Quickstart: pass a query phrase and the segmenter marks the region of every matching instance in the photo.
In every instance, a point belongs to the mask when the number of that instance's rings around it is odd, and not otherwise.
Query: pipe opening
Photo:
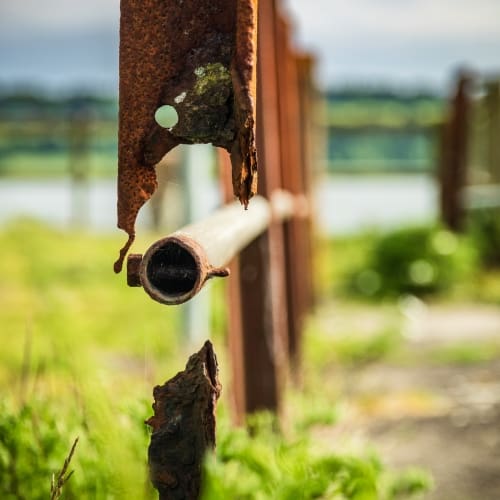
[[[179,297],[193,290],[197,283],[198,275],[198,269],[194,258],[190,252],[175,242],[169,241],[155,250],[148,260],[146,271],[147,277],[150,283],[157,291],[166,296],[173,297]]]

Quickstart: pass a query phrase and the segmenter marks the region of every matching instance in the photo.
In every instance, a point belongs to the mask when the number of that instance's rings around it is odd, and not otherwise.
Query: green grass
[[[74,473],[64,487],[62,499],[154,499],[156,495],[148,481],[146,458],[150,434],[143,421],[151,415],[152,388],[170,378],[184,367],[188,356],[197,346],[188,347],[181,339],[182,327],[180,309],[163,307],[152,301],[140,290],[126,287],[124,275],[113,275],[112,264],[124,240],[123,235],[109,236],[54,230],[28,220],[14,222],[0,232],[0,343],[0,498],[41,500],[49,496],[52,474],[60,470],[73,441],[79,436],[79,442],[70,466]],[[395,498],[403,489],[419,491],[427,486],[411,478],[410,484],[402,475],[392,476],[371,453],[340,449],[333,439],[319,442],[311,437],[315,428],[333,426],[341,416],[336,393],[323,390],[313,390],[305,383],[306,391],[289,393],[283,434],[270,428],[267,417],[252,424],[253,434],[230,426],[226,352],[223,337],[225,307],[220,285],[216,285],[212,325],[215,329],[215,347],[222,365],[223,398],[218,408],[218,441],[217,460],[208,460],[204,494],[207,499],[229,498],[268,499],[316,498],[375,499]],[[365,359],[363,347],[347,348],[342,355],[357,361]],[[376,342],[368,350],[372,358],[387,349]],[[141,251],[155,236],[147,235],[145,241],[139,241],[133,251]],[[310,358],[304,362],[315,371]]]
[[[5,498],[46,498],[50,485],[49,469],[54,471],[60,468],[74,438],[81,437],[72,465],[76,471],[68,484],[65,498],[142,498],[147,484],[146,469],[147,432],[143,422],[151,413],[150,406],[152,387],[172,376],[183,367],[186,354],[180,346],[180,318],[176,309],[166,309],[148,299],[140,290],[127,288],[124,275],[114,276],[111,265],[124,238],[54,231],[26,220],[12,225],[0,234],[0,304],[1,343],[0,358],[0,388],[3,404],[4,432],[0,434],[0,454],[10,475],[31,492],[16,496],[4,489],[12,482],[0,482],[0,497]]]
[[[403,339],[396,326],[383,328],[373,332],[362,333],[356,330],[334,333],[327,331],[320,326],[312,322],[306,332],[305,343],[306,356],[314,366],[316,371],[330,366],[357,367],[389,358],[393,353],[397,352],[402,343]]]
[[[2,306],[0,319],[4,338],[0,360],[14,368],[21,363],[23,339],[28,339],[31,347],[31,362],[33,366],[56,365],[63,369],[69,362],[82,360],[81,365],[95,369],[108,356],[119,363],[121,356],[126,356],[122,363],[145,362],[145,357],[154,354],[154,361],[173,354],[179,335],[179,316],[176,310],[163,308],[138,291],[125,286],[125,276],[113,274],[112,264],[123,241],[123,237],[106,237],[49,230],[28,221],[12,226],[0,235],[0,244],[2,249],[0,295]],[[72,355],[76,348],[78,353],[77,360]]]
[[[250,423],[252,434],[244,429],[225,429],[219,442],[216,457],[209,457],[205,470],[206,481],[202,498],[206,500],[216,500],[228,498],[236,498],[244,500],[262,500],[266,499],[287,500],[321,498],[327,499],[384,500],[409,497],[427,491],[433,483],[425,473],[411,469],[395,475],[387,472],[375,454],[358,455],[347,451],[336,454],[323,445],[303,437],[287,439],[274,431],[274,420],[265,414],[254,416]]]

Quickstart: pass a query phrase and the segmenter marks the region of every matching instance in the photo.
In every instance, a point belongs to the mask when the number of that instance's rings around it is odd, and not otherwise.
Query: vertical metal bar
[[[300,117],[297,74],[290,42],[289,26],[281,16],[276,19],[275,29],[277,42],[276,49],[279,62],[278,71],[280,133],[282,179],[284,188],[297,196],[303,194],[303,184],[301,164]],[[286,273],[288,278],[286,292],[288,315],[288,344],[292,373],[297,380],[299,374],[301,334],[305,309],[305,303],[303,283],[305,279],[305,237],[303,225],[299,219],[295,218],[285,223],[285,257]]]
[[[443,130],[441,161],[440,169],[441,207],[442,218],[445,224],[452,230],[459,231],[463,229],[464,219],[463,189],[466,182],[466,175],[468,144],[469,99],[468,90],[470,82],[470,76],[462,72],[458,78],[456,91],[451,103],[450,117]]]
[[[244,310],[244,322],[246,347],[251,356],[257,360],[256,373],[251,369],[247,370],[247,378],[251,375],[253,379],[252,385],[247,384],[247,411],[251,412],[262,409],[279,410],[286,377],[288,356],[288,319],[286,299],[284,235],[283,225],[275,221],[265,233],[242,253],[240,270],[242,279],[243,301],[247,306]],[[281,159],[277,70],[279,63],[276,58],[276,39],[275,28],[277,15],[276,0],[259,3],[258,89],[257,130],[257,147],[261,164],[260,185],[260,193],[268,198],[273,191],[282,187],[282,175],[279,167]],[[259,279],[261,290],[251,291],[259,275],[264,279]],[[247,302],[252,301],[257,308],[253,311]]]
[[[500,183],[500,80],[495,80],[487,83],[486,88],[486,101],[488,121],[487,144],[488,149],[487,153],[488,171],[491,177],[491,182]]]
[[[228,265],[231,278],[226,281],[226,294],[228,306],[228,316],[227,320],[228,330],[227,334],[230,354],[231,386],[227,392],[232,398],[232,405],[233,417],[236,424],[244,425],[247,405],[245,396],[246,392],[245,366],[246,358],[244,350],[243,335],[242,303],[241,298],[240,258],[238,254]],[[218,153],[219,177],[221,181],[221,188],[225,202],[229,203],[234,197],[230,176],[231,166],[229,156],[219,148]]]
[[[279,411],[284,369],[283,365],[285,350],[280,344],[277,331],[275,327],[278,311],[274,309],[271,291],[270,260],[270,249],[271,239],[268,231],[248,245],[229,265],[231,275],[227,289],[229,308],[228,335],[231,360],[233,408],[236,423],[243,424],[247,414],[260,410]],[[230,168],[228,157],[220,155],[220,160],[224,171]],[[226,185],[224,189],[227,202],[231,197],[231,187]],[[262,177],[259,185],[263,187]]]
[[[312,219],[313,209],[312,188],[313,166],[319,162],[318,151],[323,151],[322,143],[317,138],[317,128],[314,121],[318,94],[314,82],[314,72],[315,60],[313,55],[303,53],[295,55],[299,92],[299,114],[301,150],[302,156],[301,160],[303,191],[309,209],[307,217],[303,220],[305,241],[304,246],[305,255],[304,260],[305,272],[303,286],[307,309],[311,309],[314,305],[313,262],[313,232]]]
[[[231,316],[230,323],[230,344],[237,420],[242,421],[245,414],[261,410],[279,411],[283,387],[286,377],[288,316],[286,311],[284,233],[282,224],[274,221],[266,232],[246,247],[232,265],[232,279],[229,287]],[[282,180],[280,168],[281,156],[279,125],[279,112],[275,29],[276,9],[275,0],[259,2],[258,27],[259,36],[257,66],[257,147],[259,158],[259,193],[268,198],[273,191],[282,187]],[[237,275],[238,287],[235,279]]]
[[[246,363],[248,362],[244,348],[242,305],[240,290],[241,283],[240,266],[240,256],[237,256],[229,266],[231,278],[226,282],[229,307],[228,330],[228,339],[230,355],[231,371],[232,375],[231,380],[232,386],[229,392],[232,398],[232,407],[235,423],[239,425],[243,425],[247,411],[246,394]]]

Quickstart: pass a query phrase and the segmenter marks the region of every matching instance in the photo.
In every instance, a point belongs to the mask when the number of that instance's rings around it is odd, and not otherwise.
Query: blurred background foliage
[[[437,126],[442,120],[445,104],[443,97],[436,94],[424,93],[402,94],[395,90],[378,90],[346,87],[325,94],[326,106],[322,114],[322,124],[328,132],[328,169],[333,172],[354,171],[430,171],[434,165]],[[116,120],[118,111],[116,99],[87,94],[78,94],[67,97],[46,96],[37,90],[9,91],[0,94],[0,175],[33,176],[60,175],[67,174],[67,157],[71,152],[71,135],[77,134],[88,155],[89,174],[114,176],[117,150],[117,135]]]
[[[413,93],[401,93],[396,90],[375,90],[368,87],[340,89],[326,93],[326,109],[323,115],[325,125],[328,131],[328,168],[331,173],[361,171],[430,172],[434,167],[437,147],[438,127],[443,119],[446,103],[442,96],[417,91]]]
[[[80,148],[80,153],[85,155],[86,175],[114,175],[116,168],[117,144],[117,119],[118,109],[117,100],[90,94],[72,95],[67,97],[47,96],[36,90],[25,90],[18,92],[9,92],[0,94],[0,175],[39,177],[68,175],[69,157],[76,148]]]

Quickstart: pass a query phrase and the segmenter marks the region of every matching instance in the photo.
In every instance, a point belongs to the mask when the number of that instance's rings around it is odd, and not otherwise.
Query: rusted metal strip
[[[242,310],[246,306],[242,303],[240,289],[241,280],[240,269],[240,257],[238,254],[228,265],[231,278],[226,283],[225,293],[227,302],[227,316],[226,321],[227,329],[226,336],[228,340],[229,356],[231,375],[230,379],[231,385],[229,392],[231,399],[231,410],[234,423],[238,425],[244,425],[247,413],[246,396],[245,388],[247,384],[245,366],[248,361],[244,351],[243,322],[243,315]],[[230,202],[233,198],[231,182],[227,174],[231,171],[231,165],[228,157],[220,150],[217,156],[220,189],[226,203]]]
[[[287,19],[282,14],[277,20],[276,30],[277,36],[277,57],[280,62],[277,73],[280,91],[279,96],[280,126],[282,153],[282,166],[283,188],[297,197],[302,197],[307,208],[307,174],[310,164],[306,164],[305,147],[305,129],[302,114],[298,62],[296,54],[291,42],[291,29]],[[287,292],[288,326],[288,342],[291,373],[296,382],[300,380],[302,339],[305,317],[311,301],[309,296],[312,270],[311,265],[309,224],[306,218],[294,217],[285,223]]]
[[[180,499],[195,500],[200,497],[202,477],[202,467],[206,452],[214,449],[216,442],[215,429],[216,425],[215,408],[221,392],[221,385],[219,381],[217,359],[211,343],[207,341],[201,350],[190,357],[185,369],[163,385],[154,388],[154,415],[146,423],[153,428],[148,454],[151,481],[159,493],[159,500],[171,500]]]
[[[325,150],[325,145],[323,129],[317,125],[317,110],[319,106],[319,98],[320,94],[316,86],[314,77],[316,62],[315,56],[309,53],[301,52],[296,55],[295,59],[298,77],[300,106],[300,116],[299,121],[301,128],[300,136],[302,157],[301,162],[302,172],[303,192],[307,205],[308,213],[303,222],[304,226],[305,240],[304,244],[305,250],[305,266],[306,270],[304,274],[305,280],[302,284],[306,301],[306,306],[309,311],[313,308],[315,302],[313,276],[313,225],[312,221],[313,207],[312,193],[313,173],[313,166],[318,164],[322,159],[322,155]]]
[[[255,113],[257,0],[186,0],[182,2],[171,0],[121,0],[120,49],[119,171],[118,176],[118,226],[130,235],[115,265],[115,272],[121,271],[124,258],[135,238],[135,220],[142,205],[151,197],[157,186],[155,166],[167,152],[179,144],[211,143],[231,152],[233,192],[246,207],[251,197],[256,193],[257,165],[255,142]],[[178,122],[169,128],[163,128],[155,121],[155,113],[163,105],[172,106],[177,112]]]

